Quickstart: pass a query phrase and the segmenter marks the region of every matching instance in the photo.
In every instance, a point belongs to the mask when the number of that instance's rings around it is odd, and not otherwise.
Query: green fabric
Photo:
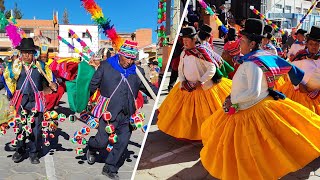
[[[161,68],[162,68],[162,57],[158,57],[158,67]]]
[[[223,64],[220,69],[219,71],[218,69],[218,73],[221,73],[223,77],[228,78],[228,74],[234,71],[234,68],[228,64],[225,60],[223,60]]]
[[[90,95],[89,85],[95,71],[93,67],[91,66],[86,62],[83,61],[79,63],[78,67],[78,71],[76,79],[72,81],[67,81],[66,84],[67,91],[69,104],[71,110],[79,113],[83,111],[87,106]]]

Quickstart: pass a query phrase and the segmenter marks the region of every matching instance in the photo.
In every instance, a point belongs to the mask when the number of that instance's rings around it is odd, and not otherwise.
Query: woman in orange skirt
[[[302,81],[304,75],[303,71],[287,62],[279,57],[271,54],[259,49],[263,27],[263,21],[256,19],[247,19],[245,29],[241,32],[243,35],[241,42],[241,51],[244,55],[240,60],[241,64],[233,78],[232,88],[230,98],[227,98],[223,108],[219,109],[202,124],[202,138],[204,146],[200,153],[201,162],[207,171],[213,176],[219,179],[226,180],[275,180],[291,172],[293,172],[305,166],[320,155],[320,116],[314,113],[307,108],[285,97],[283,94],[273,90],[275,83],[275,77],[288,73],[291,81],[295,85],[299,85]]]
[[[216,59],[212,58],[208,53],[208,49],[201,46],[196,46],[196,30],[192,27],[182,28],[182,36],[185,49],[182,53],[178,71],[180,83],[176,84],[159,108],[159,112],[157,125],[161,131],[174,137],[192,140],[201,140],[201,135],[200,128],[203,121],[218,109],[221,108],[225,98],[230,92],[231,80],[221,77],[223,76],[217,67],[220,67]]]

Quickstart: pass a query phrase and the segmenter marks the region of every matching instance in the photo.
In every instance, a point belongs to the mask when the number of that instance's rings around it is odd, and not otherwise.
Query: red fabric
[[[57,61],[53,61],[50,66],[50,68],[54,74],[58,77],[64,78],[65,79],[69,81],[74,80],[77,74],[78,67],[78,63],[72,62],[63,62],[58,64]]]
[[[180,56],[177,57],[172,59],[171,66],[173,70],[178,71],[178,67],[180,62]]]
[[[57,92],[53,92],[55,93],[45,95],[46,104],[46,108],[47,110],[51,110],[56,106],[60,103],[59,102],[61,99],[66,90],[66,86],[64,82],[60,84],[59,84]]]
[[[240,54],[240,39],[235,40],[237,41],[228,41],[224,46],[224,50],[228,52],[231,56],[235,56]]]
[[[237,70],[240,65],[241,64],[235,64],[234,67],[234,71],[228,74],[229,78],[232,79],[235,74]]]
[[[138,95],[136,99],[137,108],[139,109],[143,107],[144,101],[144,99],[142,94],[139,90]]]

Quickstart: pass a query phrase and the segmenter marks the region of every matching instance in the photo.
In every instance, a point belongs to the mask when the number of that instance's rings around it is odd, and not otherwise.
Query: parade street
[[[0,179],[3,180],[42,180],[46,179],[51,180],[90,180],[107,179],[107,177],[101,174],[104,163],[101,157],[107,155],[104,153],[99,154],[97,161],[94,165],[87,164],[85,157],[77,155],[75,151],[76,147],[85,147],[70,143],[70,139],[76,131],[79,131],[83,126],[87,126],[83,122],[79,121],[72,123],[67,120],[65,122],[59,123],[59,127],[55,134],[55,138],[51,140],[51,144],[49,148],[45,148],[43,157],[40,158],[40,164],[36,165],[31,164],[29,159],[24,159],[24,161],[19,163],[14,163],[11,158],[14,151],[10,151],[8,145],[11,140],[15,138],[15,135],[12,129],[8,130],[6,135],[0,137]],[[138,156],[143,138],[145,134],[140,129],[133,132],[129,144],[128,149],[123,158],[123,164],[118,173],[120,179],[130,179]],[[67,94],[65,93],[59,105],[58,113],[64,113],[68,116],[71,112],[68,108]],[[149,103],[144,105],[141,112],[146,114],[146,122],[147,124],[153,107],[154,101],[149,99]],[[86,138],[88,138],[95,135],[97,131],[92,129],[90,133]],[[2,95],[5,91],[1,91]]]
[[[204,179],[212,180],[214,179],[203,167],[200,160],[200,152],[202,148],[202,143],[199,141],[186,141],[178,140],[160,131],[159,130],[156,124],[156,118],[154,118],[150,128],[147,140],[145,145],[143,151],[135,177],[135,179],[171,179],[169,180]],[[318,158],[299,171],[289,174],[280,180],[300,180],[304,179],[315,180],[320,180],[320,158]],[[158,105],[159,107],[168,94],[167,88],[169,83],[170,73],[168,73],[162,90]],[[215,49],[214,50],[221,55],[222,49],[221,42],[216,42]]]

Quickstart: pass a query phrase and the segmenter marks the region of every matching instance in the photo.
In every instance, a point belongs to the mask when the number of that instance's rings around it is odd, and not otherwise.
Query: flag
[[[54,27],[57,23],[58,25],[58,12],[53,12],[53,21]]]
[[[87,28],[86,30],[86,34],[90,39],[91,43],[92,41],[92,36],[88,30]]]

